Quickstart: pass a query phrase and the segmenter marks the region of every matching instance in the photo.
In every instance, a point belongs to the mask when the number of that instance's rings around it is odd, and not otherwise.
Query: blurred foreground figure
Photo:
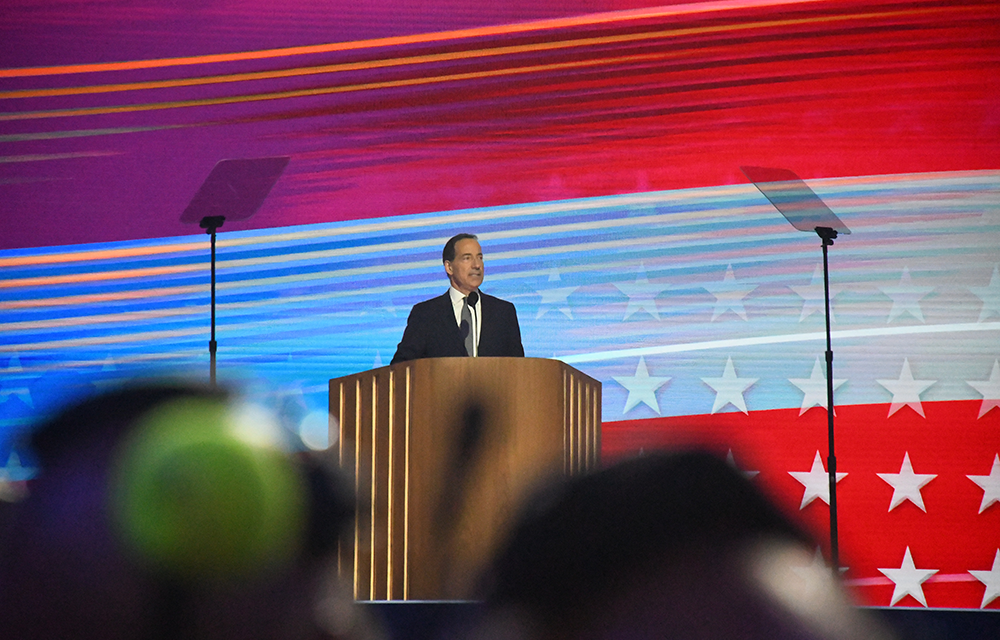
[[[472,630],[471,637],[535,640],[642,639],[838,640],[889,637],[880,624],[852,606],[835,576],[815,555],[813,542],[787,519],[736,469],[707,453],[654,454],[630,460],[548,491],[528,511],[497,558],[486,579],[484,614]]]
[[[217,391],[199,387],[166,384],[123,389],[82,402],[34,431],[28,444],[39,458],[39,476],[29,482],[27,497],[19,503],[0,505],[0,638],[258,639],[305,640],[335,637],[367,637],[364,625],[353,627],[351,603],[328,578],[338,535],[353,515],[343,483],[316,459],[292,454],[282,447],[282,434],[266,411],[254,410]]]

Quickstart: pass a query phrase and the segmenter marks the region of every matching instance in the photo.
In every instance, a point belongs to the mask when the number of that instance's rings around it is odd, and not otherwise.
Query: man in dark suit
[[[404,333],[391,362],[395,363],[422,358],[475,356],[488,357],[524,357],[515,306],[511,303],[480,292],[479,288],[484,278],[483,254],[476,235],[462,233],[455,236],[447,242],[442,253],[443,264],[451,285],[444,295],[416,304],[411,311]]]

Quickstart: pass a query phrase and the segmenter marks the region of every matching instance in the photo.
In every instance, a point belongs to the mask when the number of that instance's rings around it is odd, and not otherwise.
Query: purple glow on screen
[[[290,165],[259,212],[236,228],[259,228],[744,182],[739,165],[785,166],[809,178],[995,168],[999,161],[995,30],[997,6],[890,3],[874,11],[864,2],[714,3],[634,11],[641,3],[588,4],[588,9],[617,12],[584,14],[562,2],[477,10],[467,3],[397,12],[395,20],[380,20],[394,5],[319,15],[317,5],[300,2],[278,17],[253,4],[220,9],[179,7],[135,9],[135,21],[121,23],[118,4],[68,4],[30,14],[28,3],[13,9],[4,28],[10,62],[2,81],[2,248],[57,245],[198,233],[178,219],[216,162],[224,158],[290,156]],[[13,73],[11,66],[119,61],[116,68],[60,68]],[[41,34],[54,34],[64,46],[47,47]],[[118,43],[111,52],[92,45],[100,39]],[[216,60],[212,53],[231,53],[236,59]],[[72,39],[61,33],[69,27],[80,29]],[[313,50],[269,48],[317,45]]]

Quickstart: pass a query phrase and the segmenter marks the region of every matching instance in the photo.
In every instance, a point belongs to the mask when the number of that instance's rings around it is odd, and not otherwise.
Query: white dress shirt
[[[481,293],[475,305],[470,305],[473,310],[473,325],[474,351],[473,356],[478,356],[478,345],[481,332],[481,316],[482,296]],[[464,304],[465,295],[453,287],[449,287],[449,292],[457,325],[461,327],[461,315]]]

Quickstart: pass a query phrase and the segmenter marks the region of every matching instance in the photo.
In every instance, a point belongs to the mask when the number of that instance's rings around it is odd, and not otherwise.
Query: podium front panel
[[[353,583],[356,600],[458,600],[474,598],[475,580],[504,537],[527,496],[552,477],[586,472],[598,467],[600,452],[601,383],[558,361],[529,358],[443,358],[411,361],[330,381],[331,439],[337,439],[341,467],[355,478],[356,523],[351,535],[342,540],[339,561],[340,576]]]

